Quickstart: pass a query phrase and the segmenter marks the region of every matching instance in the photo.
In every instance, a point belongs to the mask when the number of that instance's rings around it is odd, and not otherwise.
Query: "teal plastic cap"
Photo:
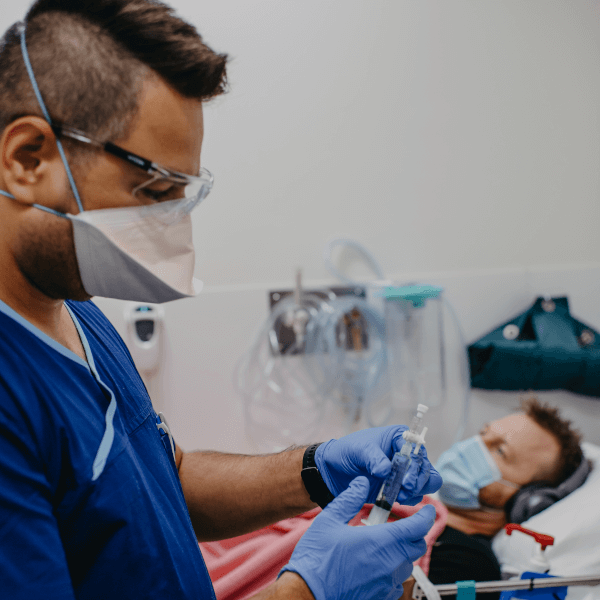
[[[386,287],[379,295],[383,296],[387,300],[410,301],[415,308],[425,306],[427,300],[439,298],[440,294],[443,292],[443,288],[437,286],[427,285],[412,285],[410,286],[395,287],[395,286]]]

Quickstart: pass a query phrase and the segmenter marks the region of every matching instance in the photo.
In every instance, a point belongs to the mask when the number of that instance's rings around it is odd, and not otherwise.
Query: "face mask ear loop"
[[[52,121],[44,102],[32,69],[27,49],[25,36],[26,32],[26,24],[23,24],[20,31],[21,43],[21,47],[25,65],[36,96],[41,109],[47,122],[52,126]],[[84,212],[81,200],[76,186],[61,142],[57,136],[56,142],[62,160],[73,192],[80,212]]]
[[[521,485],[511,482],[505,479],[500,479],[499,482],[506,486],[510,487],[517,490],[521,489],[522,487]]]

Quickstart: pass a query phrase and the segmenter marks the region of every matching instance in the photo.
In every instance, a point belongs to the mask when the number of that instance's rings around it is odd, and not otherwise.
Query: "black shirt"
[[[431,582],[436,585],[468,580],[483,581],[497,581],[501,579],[500,566],[491,548],[491,538],[481,535],[468,535],[451,527],[447,526],[437,540],[432,549],[430,567],[428,576]],[[477,594],[477,600],[498,600],[500,593]],[[444,599],[454,600],[457,596],[445,596]]]

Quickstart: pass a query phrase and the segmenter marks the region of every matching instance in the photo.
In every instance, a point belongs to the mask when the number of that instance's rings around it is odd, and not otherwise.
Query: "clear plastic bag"
[[[331,375],[325,367],[319,344],[315,341],[319,334],[319,312],[324,302],[320,297],[303,294],[300,305],[291,298],[285,298],[276,304],[273,311],[259,332],[249,351],[240,359],[234,377],[234,383],[243,400],[246,431],[249,438],[260,452],[280,451],[294,444],[302,444],[314,441],[320,429],[325,401],[325,393],[331,384]],[[303,335],[297,335],[295,343],[282,348],[276,334],[278,322],[294,320],[301,321],[304,330]]]

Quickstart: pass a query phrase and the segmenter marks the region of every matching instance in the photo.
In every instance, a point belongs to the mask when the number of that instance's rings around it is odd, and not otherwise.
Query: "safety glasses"
[[[173,171],[154,162],[126,150],[110,142],[101,142],[94,139],[84,132],[68,126],[51,124],[53,131],[57,137],[66,137],[98,148],[144,171],[150,175],[151,179],[136,187],[132,192],[134,197],[141,201],[151,200],[153,204],[175,200],[179,202],[168,202],[165,206],[165,221],[176,220],[189,213],[208,195],[212,188],[214,179],[213,175],[205,168],[201,168],[198,177]]]

